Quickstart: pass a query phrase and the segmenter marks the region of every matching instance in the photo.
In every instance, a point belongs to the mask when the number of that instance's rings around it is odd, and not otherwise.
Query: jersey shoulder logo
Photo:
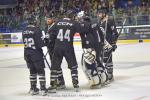
[[[57,25],[61,25],[64,26],[62,25],[68,26],[72,26],[73,24],[74,23],[66,22],[58,22]]]
[[[23,34],[34,34],[34,31],[28,30],[24,31],[23,30]]]
[[[97,26],[96,22],[95,24],[92,24],[91,27],[93,28]]]

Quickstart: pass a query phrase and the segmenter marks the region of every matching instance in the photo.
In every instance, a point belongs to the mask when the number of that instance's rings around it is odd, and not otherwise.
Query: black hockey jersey
[[[22,34],[23,38],[23,42],[25,46],[23,47],[26,49],[33,49],[34,50],[40,48],[44,46],[44,42],[41,37],[42,37],[42,32],[39,27],[33,26],[35,25],[29,25],[24,29],[26,30],[23,30]]]
[[[69,18],[66,18],[62,19],[56,22],[53,26],[49,34],[50,34],[50,40],[51,42],[55,42],[55,46],[63,46],[61,47],[67,46],[65,47],[69,46],[73,46],[73,38],[75,33],[79,32],[79,28],[80,24],[77,22],[69,19]]]
[[[116,28],[115,21],[112,19],[108,19],[108,20],[103,22],[99,22],[99,26],[103,32],[105,36],[107,41],[111,44],[117,43],[116,42],[117,40],[119,35]]]
[[[104,37],[103,33],[98,26],[97,23],[92,23],[89,21],[83,21],[81,24],[81,28],[80,33],[81,31],[82,46],[84,48],[97,48],[97,45],[105,43],[104,42]]]

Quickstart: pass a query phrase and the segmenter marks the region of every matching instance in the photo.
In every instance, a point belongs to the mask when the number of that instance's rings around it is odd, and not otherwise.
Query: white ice
[[[81,55],[82,51],[80,46],[76,46],[75,51],[76,49],[77,62],[78,60],[79,68],[79,76],[80,88],[80,92],[74,92],[72,86],[71,77],[69,69],[67,69],[67,65],[65,60],[63,60],[63,62],[62,66],[67,88],[65,91],[59,91],[55,94],[51,94],[48,96],[30,96],[28,93],[30,85],[29,82],[29,72],[26,66],[26,64],[23,58],[23,47],[19,47],[11,48],[10,47],[4,48],[0,48],[0,100],[78,100],[92,100],[90,99],[97,100],[150,100],[150,47],[150,43],[140,43],[136,44],[133,44],[119,45],[117,50],[116,51],[113,55],[114,63],[114,69],[115,81],[107,86],[100,89],[92,89],[92,90],[88,88],[88,82],[81,68]],[[49,85],[49,69],[47,65],[46,67],[46,74],[47,88]]]

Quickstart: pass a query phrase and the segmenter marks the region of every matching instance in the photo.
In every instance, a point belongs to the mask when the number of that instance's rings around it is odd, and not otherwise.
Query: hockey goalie
[[[104,44],[104,37],[103,33],[99,27],[98,27],[97,23],[92,23],[89,17],[84,14],[84,11],[82,11],[77,14],[77,19],[79,22],[81,26],[80,34],[81,36],[83,52],[82,60],[83,70],[89,81],[91,89],[92,88],[99,86],[98,87],[100,86],[107,81],[107,73],[104,66],[103,65],[101,59],[100,61],[101,55],[101,53],[103,49]],[[108,48],[108,46],[105,47]]]
[[[83,57],[82,61],[83,59],[82,63],[83,61],[83,70],[89,82],[90,86],[90,88],[92,88],[96,86],[99,86],[101,83],[101,78],[98,74],[98,72],[96,68],[96,52],[90,48],[86,49],[84,49]]]

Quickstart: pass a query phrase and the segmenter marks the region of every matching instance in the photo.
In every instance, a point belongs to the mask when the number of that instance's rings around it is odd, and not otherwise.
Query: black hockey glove
[[[49,44],[49,39],[45,38],[44,39],[45,46],[48,46]]]
[[[117,49],[117,45],[115,44],[110,45],[112,46],[112,50],[113,52]]]
[[[111,45],[106,41],[108,40],[105,40],[104,45],[103,47],[106,52],[107,50],[107,52],[112,50],[112,45]]]

